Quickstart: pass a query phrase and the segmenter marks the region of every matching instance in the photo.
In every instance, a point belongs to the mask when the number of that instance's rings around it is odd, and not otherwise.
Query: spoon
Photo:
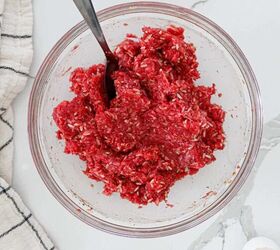
[[[92,4],[91,0],[73,0],[76,6],[87,24],[96,38],[104,53],[106,57],[105,73],[105,77],[103,86],[105,102],[108,107],[110,102],[116,95],[116,92],[113,79],[112,79],[110,74],[118,68],[118,62],[115,56],[108,46],[96,14],[96,13]]]

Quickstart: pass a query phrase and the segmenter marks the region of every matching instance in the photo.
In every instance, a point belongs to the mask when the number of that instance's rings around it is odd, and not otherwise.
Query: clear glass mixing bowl
[[[102,194],[102,183],[97,183],[85,176],[82,171],[85,167],[85,163],[79,160],[77,156],[64,154],[64,143],[57,140],[55,132],[57,128],[52,120],[52,112],[54,107],[63,100],[71,99],[72,95],[69,91],[69,77],[71,70],[78,66],[87,67],[93,64],[104,62],[104,56],[95,39],[84,22],[79,23],[62,37],[50,52],[43,63],[36,77],[30,98],[28,119],[30,145],[33,157],[39,173],[48,188],[60,203],[78,218],[92,226],[111,233],[133,237],[155,237],[173,234],[190,228],[200,223],[216,213],[228,203],[236,194],[246,179],[252,167],[260,145],[262,126],[262,118],[259,91],[255,77],[245,57],[237,45],[221,28],[205,17],[188,9],[172,5],[149,2],[137,2],[110,7],[99,12],[98,16],[110,46],[114,48],[129,33],[140,35],[142,26],[163,27],[172,24],[184,27],[186,39],[196,45],[201,78],[197,83],[209,85],[216,83],[218,91],[222,93],[222,98],[214,98],[214,102],[219,103],[227,113],[224,125],[226,136],[226,146],[224,150],[216,152],[216,162],[202,169],[194,176],[189,176],[178,182],[172,187],[168,200],[172,207],[162,203],[158,206],[151,204],[140,209],[138,206],[120,198],[117,193],[109,197]]]

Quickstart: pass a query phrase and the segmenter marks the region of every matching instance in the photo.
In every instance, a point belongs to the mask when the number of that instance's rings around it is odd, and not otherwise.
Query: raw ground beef
[[[225,113],[219,105],[211,103],[211,96],[215,94],[215,85],[208,87],[195,85],[195,80],[199,79],[198,65],[194,45],[184,41],[184,30],[180,27],[171,26],[166,29],[143,27],[143,34],[141,38],[130,35],[116,47],[115,54],[119,62],[119,69],[112,74],[118,96],[110,102],[110,108],[106,107],[101,93],[101,86],[104,76],[104,65],[98,64],[87,69],[77,68],[71,74],[71,90],[76,96],[73,100],[61,102],[53,111],[53,118],[58,127],[57,137],[65,141],[65,153],[78,155],[86,164],[85,174],[90,178],[104,183],[104,194],[110,195],[114,192],[119,192],[121,197],[138,204],[144,205],[152,202],[156,204],[166,199],[171,186],[178,180],[186,176],[195,174],[201,168],[215,160],[214,151],[223,149],[225,138],[223,128]]]

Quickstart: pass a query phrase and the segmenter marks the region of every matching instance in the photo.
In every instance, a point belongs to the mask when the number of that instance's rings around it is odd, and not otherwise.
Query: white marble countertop
[[[33,80],[30,79],[26,88],[18,97],[14,103],[15,117],[15,153],[13,186],[19,193],[60,250],[81,250],[94,249],[103,250],[158,249],[165,250],[178,249],[239,250],[247,239],[256,235],[269,237],[280,244],[280,218],[279,214],[280,204],[280,190],[279,186],[280,174],[279,160],[280,150],[280,117],[276,118],[280,113],[279,95],[280,91],[279,76],[280,54],[280,0],[204,0],[200,1],[190,0],[166,0],[160,2],[167,2],[191,8],[207,16],[227,31],[239,45],[247,57],[254,70],[260,86],[262,97],[265,124],[263,145],[254,169],[248,181],[239,194],[224,210],[207,221],[192,229],[176,235],[158,239],[149,239],[143,240],[118,237],[91,228],[73,216],[61,206],[49,192],[40,178],[34,165],[28,145],[27,126],[27,109],[28,99]],[[42,61],[53,45],[66,31],[82,19],[70,0],[35,0],[34,5],[34,40],[35,54],[31,75],[35,75]],[[93,0],[97,10],[119,3],[130,2],[122,0]]]

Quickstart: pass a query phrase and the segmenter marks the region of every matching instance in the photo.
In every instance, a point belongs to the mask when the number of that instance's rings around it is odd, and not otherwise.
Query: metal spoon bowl
[[[103,87],[104,97],[105,103],[109,106],[111,100],[116,96],[116,92],[113,79],[111,77],[112,72],[118,68],[118,62],[115,56],[109,47],[102,30],[99,22],[94,8],[92,4],[91,0],[73,0],[76,6],[86,22],[103,50],[106,57],[105,73],[105,77]]]

